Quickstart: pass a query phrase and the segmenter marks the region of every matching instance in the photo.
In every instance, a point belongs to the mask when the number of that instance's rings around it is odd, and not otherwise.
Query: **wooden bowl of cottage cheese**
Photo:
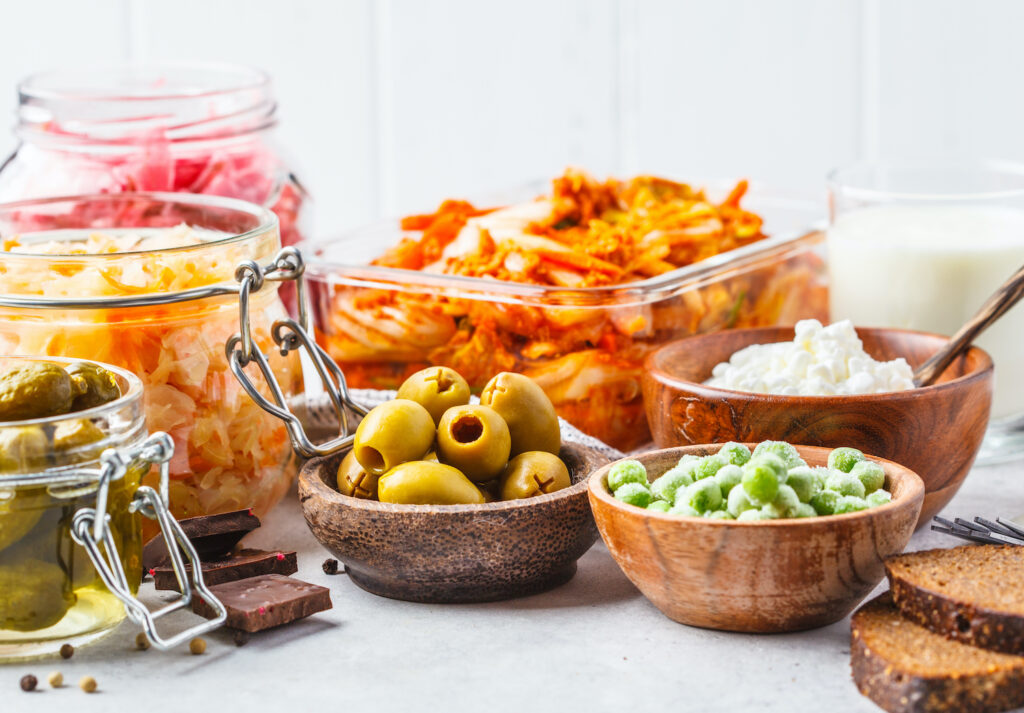
[[[830,447],[852,446],[869,455],[896,462],[921,475],[927,491],[918,525],[928,522],[955,494],[973,463],[987,426],[992,399],[993,365],[988,353],[975,346],[952,364],[933,385],[892,391],[909,372],[895,364],[882,368],[869,363],[904,359],[909,370],[917,367],[949,340],[946,336],[898,329],[856,328],[855,333],[869,361],[855,351],[856,344],[837,334],[822,358],[807,360],[788,349],[749,352],[739,371],[720,366],[748,347],[792,342],[807,345],[806,332],[798,339],[794,327],[770,327],[727,331],[690,337],[666,345],[648,355],[643,381],[645,408],[655,443],[659,448],[712,443],[780,440],[799,445]],[[868,385],[875,393],[851,393]],[[766,393],[749,389],[763,388],[787,393]],[[809,374],[821,381],[808,388]]]

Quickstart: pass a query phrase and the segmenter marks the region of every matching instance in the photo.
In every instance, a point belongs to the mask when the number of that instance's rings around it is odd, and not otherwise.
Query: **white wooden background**
[[[317,199],[316,232],[329,233],[401,211],[424,209],[444,196],[480,194],[554,174],[570,163],[601,173],[657,172],[680,177],[748,177],[792,188],[820,190],[827,169],[861,157],[955,152],[1024,159],[1024,41],[1024,3],[1013,0],[200,0],[3,0],[0,11],[0,122],[13,123],[16,81],[27,73],[68,64],[165,58],[226,60],[262,66],[273,75],[281,105],[280,137]],[[13,147],[11,135],[0,126],[0,150]]]

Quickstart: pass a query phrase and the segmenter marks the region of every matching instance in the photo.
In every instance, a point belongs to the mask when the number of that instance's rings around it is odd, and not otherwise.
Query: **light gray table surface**
[[[363,592],[343,575],[325,576],[320,565],[328,555],[306,529],[294,491],[245,542],[254,546],[298,550],[299,578],[330,587],[334,608],[292,625],[260,634],[240,649],[223,630],[207,636],[207,654],[192,657],[186,647],[172,652],[134,651],[135,627],[127,621],[105,639],[79,650],[71,660],[50,659],[0,666],[0,712],[177,711],[377,711],[516,712],[629,711],[878,711],[870,701],[860,696],[849,678],[849,619],[818,630],[786,635],[744,635],[691,628],[668,620],[626,579],[600,542],[580,560],[578,573],[568,584],[547,593],[508,602],[474,605],[426,605],[389,600]],[[945,514],[1015,516],[1024,512],[1024,461],[974,469]],[[956,545],[959,541],[924,529],[915,535],[908,549]],[[17,681],[27,672],[40,678],[41,692],[21,693]],[[86,696],[75,684],[86,673],[97,678],[100,692]],[[45,676],[59,669],[70,684],[56,691],[46,687]],[[156,597],[147,583],[142,594]]]

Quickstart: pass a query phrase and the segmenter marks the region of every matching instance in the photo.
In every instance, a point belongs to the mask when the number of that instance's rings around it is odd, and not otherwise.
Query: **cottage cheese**
[[[735,352],[729,360],[715,366],[706,385],[742,391],[788,395],[815,396],[847,394],[866,394],[907,390],[914,388],[911,368],[903,358],[882,362],[874,360],[865,351],[849,319],[823,327],[818,320],[804,320],[795,325],[795,341],[751,346]]]

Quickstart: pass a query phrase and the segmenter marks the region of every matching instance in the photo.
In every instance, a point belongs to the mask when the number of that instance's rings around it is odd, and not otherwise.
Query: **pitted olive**
[[[368,473],[355,458],[354,451],[350,451],[343,459],[337,471],[337,484],[339,492],[352,497],[364,499],[377,499],[377,485],[379,476]]]
[[[380,476],[403,462],[419,460],[432,448],[436,434],[433,420],[425,408],[416,402],[405,399],[396,399],[374,407],[363,419],[356,430],[352,449],[356,459],[368,473]]]
[[[427,409],[437,425],[445,411],[451,407],[468,404],[470,396],[470,389],[465,379],[455,371],[447,367],[429,367],[418,372],[407,378],[398,389],[397,398],[415,401]]]
[[[557,491],[569,487],[572,483],[566,466],[556,455],[543,451],[528,451],[513,458],[507,465],[501,481],[501,499],[508,500],[526,498]]]
[[[544,451],[557,455],[561,445],[561,435],[557,415],[549,398],[536,383],[524,375],[503,371],[489,381],[481,394],[481,404],[491,407],[507,422],[512,442],[511,455],[515,456],[528,451]]]
[[[381,502],[404,504],[481,504],[485,502],[485,498],[479,489],[458,469],[444,464],[425,461],[414,461],[400,464],[382,476],[378,483],[378,497]]]
[[[437,454],[440,461],[459,469],[473,482],[482,482],[492,480],[500,475],[509,458],[511,443],[509,428],[499,414],[489,407],[480,405],[464,405],[448,409],[441,418],[437,433]]]
[[[70,377],[73,395],[72,411],[80,411],[110,402],[120,397],[120,391],[115,377],[113,373],[95,364],[88,362],[76,362],[66,367],[66,371]]]
[[[58,365],[50,362],[29,362],[12,367],[0,374],[0,421],[12,421],[47,417],[66,413],[71,410],[73,401],[71,379],[67,372]]]

